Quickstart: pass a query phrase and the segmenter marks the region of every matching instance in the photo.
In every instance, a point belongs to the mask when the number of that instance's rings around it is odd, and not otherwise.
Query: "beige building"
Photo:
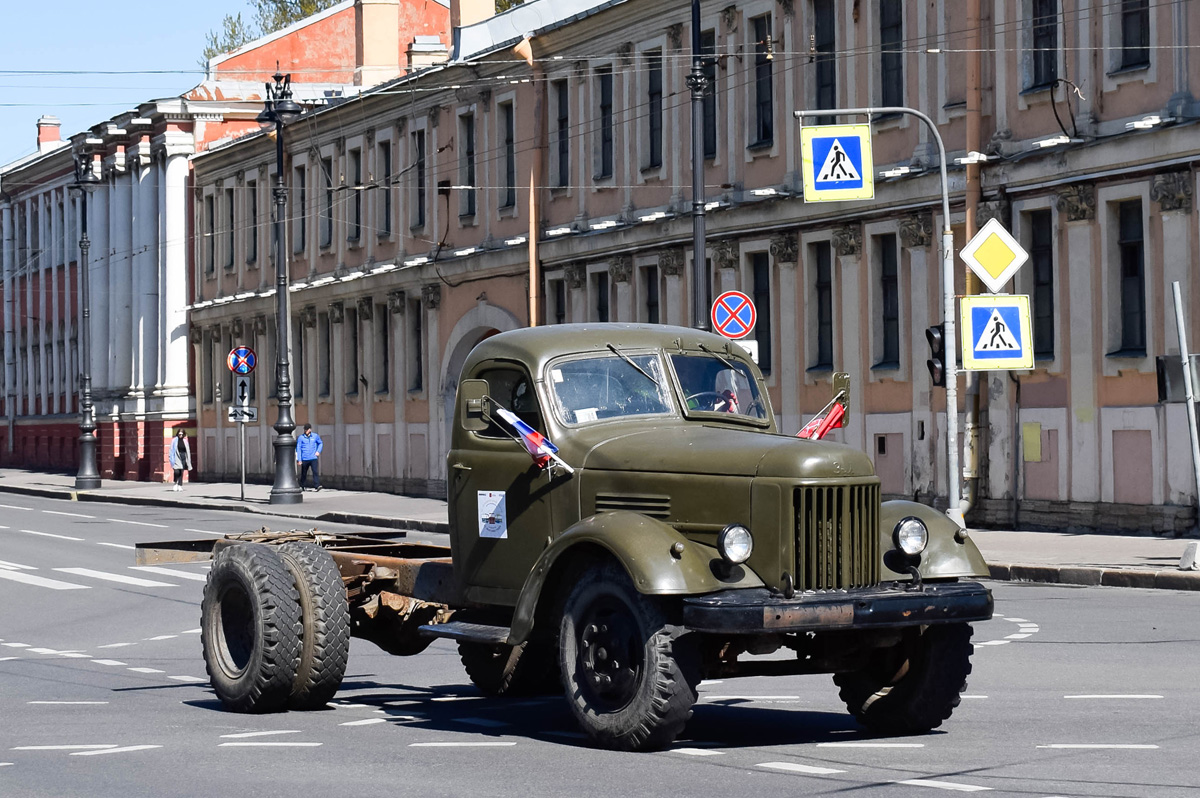
[[[455,47],[450,60],[298,119],[285,132],[293,376],[299,424],[311,420],[325,438],[325,482],[442,496],[451,404],[460,366],[471,347],[489,334],[530,323],[531,292],[545,300],[535,324],[605,320],[689,323],[691,287],[689,9],[641,0],[535,0],[489,18],[473,3],[451,3]],[[1200,309],[1194,163],[1200,158],[1193,94],[1200,67],[1189,55],[1200,21],[1189,4],[1123,0],[981,0],[981,219],[999,217],[1032,254],[1011,290],[1033,296],[1035,369],[981,379],[984,460],[973,522],[1116,527],[1179,531],[1194,523],[1196,493],[1183,406],[1157,404],[1154,356],[1177,352],[1169,284],[1180,280],[1190,321]],[[760,359],[782,427],[792,431],[829,399],[833,371],[850,371],[854,386],[852,418],[841,439],[871,452],[888,495],[946,496],[944,395],[926,373],[924,328],[941,321],[940,184],[933,141],[915,118],[877,115],[872,121],[877,186],[874,201],[806,205],[801,195],[798,110],[904,104],[933,116],[953,160],[966,154],[969,49],[962,3],[951,0],[750,0],[702,4],[701,34],[714,91],[705,104],[706,194],[712,293],[739,288],[757,301]],[[255,134],[194,156],[196,255],[190,311],[202,456],[214,476],[237,472],[236,428],[224,421],[231,385],[223,360],[234,343],[255,346],[264,365],[255,373],[260,421],[248,429],[250,473],[270,475],[274,335],[269,187],[275,166],[273,141]],[[963,245],[965,167],[950,163],[950,189],[957,249]]]

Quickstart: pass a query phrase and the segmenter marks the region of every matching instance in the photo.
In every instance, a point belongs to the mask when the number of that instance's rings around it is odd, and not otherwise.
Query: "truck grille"
[[[878,484],[846,485],[796,488],[794,496],[796,543],[796,589],[801,590],[846,589],[878,584],[880,577],[880,548],[878,527],[880,492]]]

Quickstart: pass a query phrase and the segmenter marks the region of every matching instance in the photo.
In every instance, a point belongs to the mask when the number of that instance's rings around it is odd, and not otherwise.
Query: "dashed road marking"
[[[989,697],[985,695],[960,695],[960,699],[986,699]]]
[[[188,634],[186,635],[195,634],[199,634],[203,631],[199,628],[195,628],[197,629],[193,629],[185,630],[179,634]]]
[[[766,763],[759,763],[756,767],[814,775],[829,775],[846,772],[847,771],[824,767],[810,766],[801,764],[784,762],[768,762]]]
[[[969,792],[989,791],[993,788],[982,786],[934,780],[918,779],[897,781],[893,783],[917,786],[921,786],[954,791]]]
[[[207,575],[155,566],[131,566],[131,569],[166,576],[196,581],[207,581]],[[197,634],[201,630],[195,630]]]
[[[29,507],[17,506],[4,504],[0,504],[0,508],[28,511],[34,509]]]
[[[156,669],[145,667],[131,667],[127,670],[134,672],[145,674],[157,674],[164,673],[164,671]]]
[[[183,531],[203,534],[207,534],[221,536],[223,537],[226,533],[222,532],[217,532],[209,530],[198,529],[188,528]]]
[[[1005,639],[1012,640],[1026,639],[1031,636],[1031,633],[1015,633],[1013,634],[1007,635]]]
[[[82,700],[78,701],[58,700],[36,700],[34,701],[28,701],[27,704],[34,705],[106,705],[110,702],[104,701],[86,701]]]
[[[134,643],[121,642],[123,643],[118,643],[102,645],[95,647],[101,649],[114,648],[125,647],[135,645]]]
[[[90,658],[90,655],[86,653],[75,651],[61,651],[56,654],[61,657],[74,658]]]
[[[122,574],[116,574],[84,568],[55,568],[54,571],[85,577],[142,587],[175,587],[175,584],[127,576]]]
[[[712,701],[795,701],[801,698],[797,695],[707,695],[701,696],[701,700]]]
[[[1056,749],[1085,750],[1089,749],[1104,750],[1116,749],[1127,750],[1149,750],[1158,749],[1159,745],[1145,744],[1048,744],[1035,746],[1040,749]]]
[[[152,637],[142,639],[145,641],[157,641],[175,638],[179,636],[175,634],[168,634]]]
[[[409,744],[409,747],[508,747],[515,746],[517,742],[493,741],[485,742],[421,742]]]
[[[45,510],[40,511],[46,514],[89,519],[94,519],[96,516],[83,514],[61,511]]]
[[[26,649],[28,652],[40,654],[57,654],[60,652],[54,649],[41,647],[33,647]]]
[[[1163,695],[1145,694],[1087,694],[1083,695],[1065,695],[1063,699],[1122,699],[1145,700],[1162,699]]]
[[[220,743],[218,747],[318,747],[324,744],[320,742],[296,742],[274,741],[248,741],[246,742],[230,742]]]
[[[164,746],[158,745],[135,745],[129,746],[108,748],[103,750],[85,751],[73,752],[70,756],[90,756],[111,754],[133,752],[161,748]]]
[[[187,683],[204,683],[208,682],[208,679],[187,675],[180,675],[176,676],[168,676],[169,679]]]
[[[78,542],[83,542],[85,539],[76,537],[43,532],[25,529],[21,529],[20,532],[33,535]]]
[[[70,744],[66,745],[47,745],[25,746],[14,747],[10,750],[23,751],[61,751],[113,749],[119,747],[114,744]]]
[[[36,567],[0,560],[0,568],[8,570],[37,570]]]
[[[670,749],[670,752],[694,756],[714,756],[723,755],[724,752],[698,748],[686,747],[680,748]]]
[[[12,766],[13,764],[14,763],[6,762],[0,762],[0,767],[8,766]]]
[[[170,527],[166,525],[148,522],[143,522],[124,519],[115,519],[109,518],[108,521],[115,523],[123,523],[156,528],[161,528],[165,529]]]
[[[235,733],[221,735],[221,739],[240,739],[258,737],[301,733],[301,730],[275,730],[273,731],[258,731]]]
[[[58,590],[92,589],[90,585],[80,585],[42,577],[20,571],[0,570],[0,578],[32,586]]]
[[[824,742],[822,743],[817,743],[817,747],[846,748],[923,748],[925,744],[917,743],[894,743],[872,742]]]
[[[108,666],[125,666],[127,663],[119,661],[108,659],[94,659],[90,661],[94,662],[92,663]]]
[[[110,547],[129,550],[135,550],[136,547],[132,545],[115,543],[107,542],[97,542],[97,545]]]
[[[369,718],[365,719],[346,722],[338,724],[342,726],[360,726],[371,725],[388,722],[388,718]]]
[[[11,642],[6,642],[2,644],[7,647],[14,648],[21,648],[19,649],[29,648],[30,644]]]
[[[21,658],[13,656],[9,656],[7,657],[0,657],[0,662],[1,662],[20,659]]]

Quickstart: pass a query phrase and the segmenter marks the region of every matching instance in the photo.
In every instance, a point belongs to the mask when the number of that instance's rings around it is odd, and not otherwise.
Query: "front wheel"
[[[939,726],[958,706],[970,672],[971,626],[962,623],[932,626],[908,632],[898,644],[874,653],[865,666],[856,671],[834,675],[835,684],[840,688],[840,696],[857,720],[873,731],[886,734],[912,734],[923,733]]]
[[[638,594],[624,570],[617,563],[609,562],[587,569],[568,591],[562,609],[559,653],[563,684],[570,707],[581,728],[600,746],[616,750],[651,750],[672,743],[690,718],[699,680],[699,660],[695,645],[680,627],[669,623],[660,600]]]

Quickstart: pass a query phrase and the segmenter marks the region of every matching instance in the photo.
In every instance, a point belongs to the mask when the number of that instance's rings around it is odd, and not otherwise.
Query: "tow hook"
[[[923,590],[923,585],[922,578],[920,573],[916,566],[910,564],[907,569],[908,572],[912,578],[912,583],[905,589],[910,591]]]

